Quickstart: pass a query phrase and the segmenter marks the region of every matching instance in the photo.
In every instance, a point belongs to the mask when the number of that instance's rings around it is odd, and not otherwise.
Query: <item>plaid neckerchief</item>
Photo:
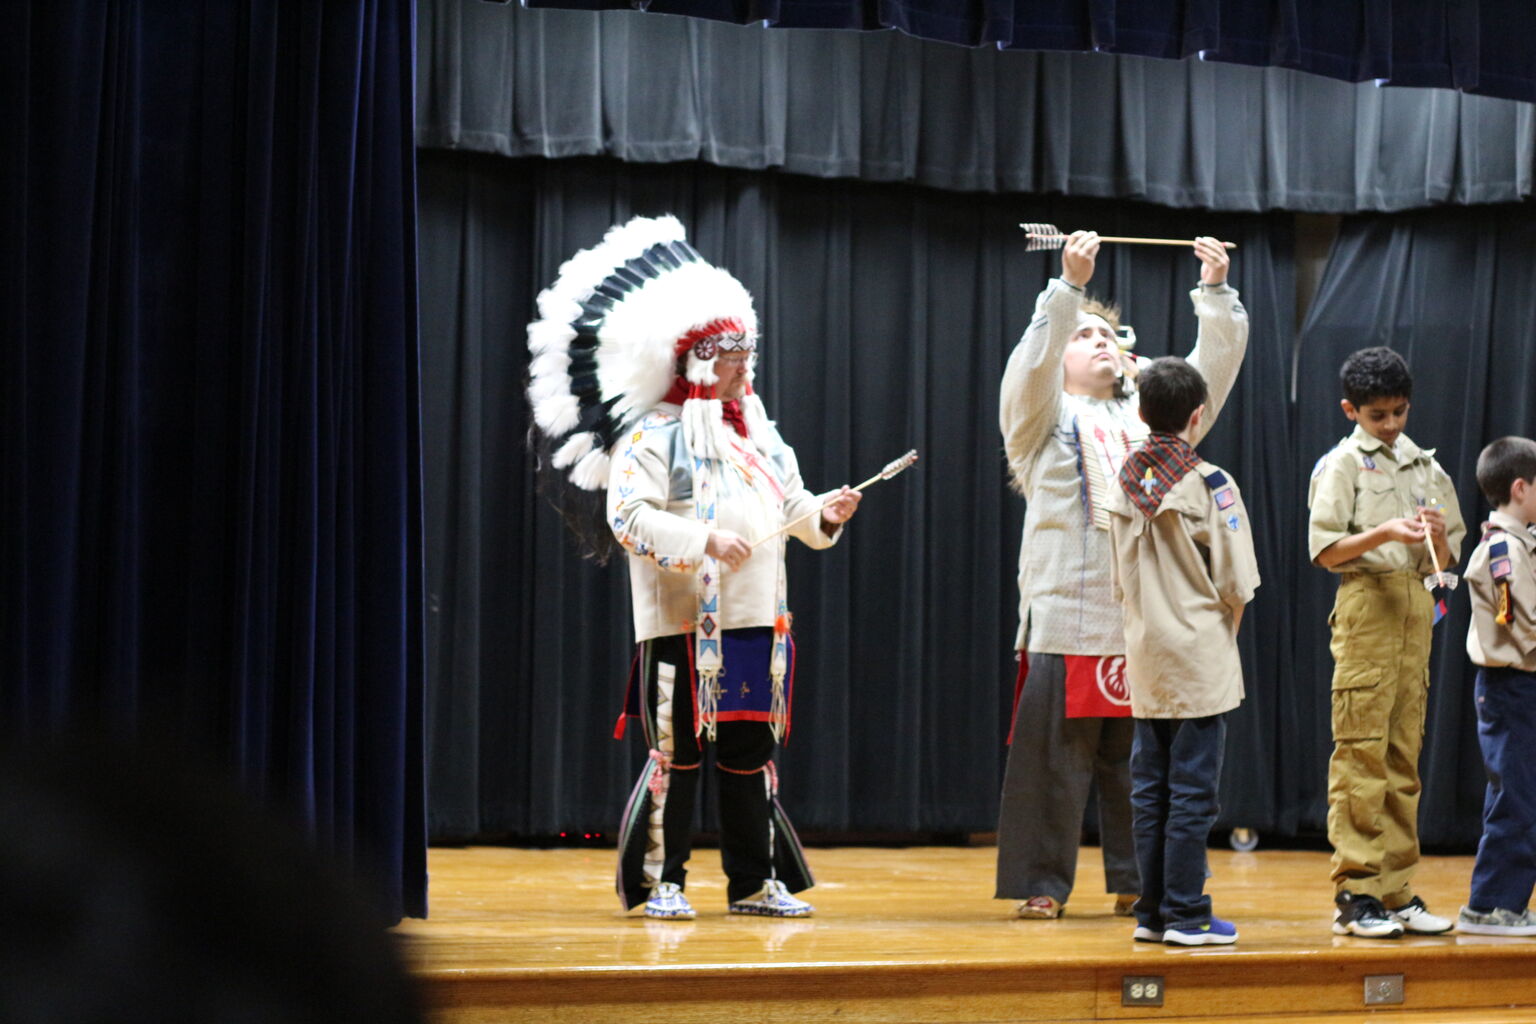
[[[1156,515],[1164,499],[1174,486],[1200,465],[1201,459],[1190,445],[1175,435],[1153,432],[1140,447],[1126,458],[1119,475],[1119,483],[1135,505],[1149,518]]]

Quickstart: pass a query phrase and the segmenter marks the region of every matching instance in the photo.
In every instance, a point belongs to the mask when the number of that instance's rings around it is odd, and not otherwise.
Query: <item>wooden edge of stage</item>
[[[726,915],[725,885],[706,858],[689,877],[689,892],[700,912],[696,921],[662,922],[614,911],[607,859],[588,852],[478,848],[433,853],[434,919],[403,923],[395,934],[436,1024],[522,1021],[699,1024],[710,1022],[973,1024],[988,1022],[1199,1021],[1203,1024],[1348,1024],[1391,1017],[1392,1024],[1536,1024],[1536,939],[1451,935],[1384,941],[1332,935],[1326,853],[1280,851],[1257,855],[1211,851],[1216,906],[1238,922],[1242,936],[1236,946],[1180,948],[1131,941],[1131,920],[1112,916],[1113,897],[1092,891],[1099,851],[1085,850],[1077,894],[1063,919],[1021,922],[1008,902],[990,898],[991,851],[971,848],[815,851],[820,882],[816,917],[790,923]],[[1430,905],[1454,913],[1470,879],[1471,858],[1425,858],[1419,890]],[[1162,1007],[1124,1006],[1127,977],[1160,978]],[[1402,976],[1402,1004],[1367,1007],[1365,995],[1378,975]]]
[[[1079,961],[956,963],[951,961],[814,964],[741,963],[708,968],[681,966],[441,971],[418,975],[426,1002],[444,1021],[473,1022],[527,1014],[527,1020],[667,1020],[677,1022],[772,1019],[934,1022],[1261,1018],[1290,1014],[1298,1019],[1410,1009],[1465,1021],[1468,1011],[1492,1013],[1521,1007],[1520,1021],[1536,1021],[1536,960],[1529,945],[1523,951],[1484,948],[1461,957],[1453,946],[1404,957],[1405,950],[1363,950],[1359,956],[1225,955],[1186,949],[1165,956]],[[1367,1009],[1363,1004],[1363,979],[1372,974],[1397,974],[1405,978],[1406,1006]],[[1158,976],[1165,991],[1164,1006],[1155,1008],[1122,1006],[1123,984],[1127,974]]]

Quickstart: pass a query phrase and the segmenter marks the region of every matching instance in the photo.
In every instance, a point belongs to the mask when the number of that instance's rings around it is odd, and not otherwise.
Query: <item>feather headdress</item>
[[[708,263],[687,242],[683,226],[673,215],[656,218],[638,217],[610,229],[598,245],[578,253],[562,264],[555,282],[538,297],[539,318],[527,326],[531,355],[529,397],[536,425],[548,441],[551,464],[579,488],[594,492],[607,486],[611,447],[626,426],[660,402],[668,394],[680,369],[697,386],[715,385],[714,360],[718,351],[754,348],[758,325],[750,294],[732,275]]]

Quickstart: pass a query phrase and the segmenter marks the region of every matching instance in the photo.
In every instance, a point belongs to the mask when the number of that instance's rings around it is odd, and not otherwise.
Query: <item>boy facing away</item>
[[[1477,463],[1477,485],[1494,508],[1466,570],[1472,602],[1472,623],[1467,636],[1468,657],[1479,667],[1475,682],[1479,742],[1489,780],[1484,807],[1484,829],[1473,871],[1469,903],[1461,909],[1456,928],[1463,932],[1502,935],[1536,935],[1536,918],[1528,908],[1536,876],[1536,764],[1529,755],[1536,742],[1536,534],[1536,440],[1508,436],[1486,446]]]
[[[1329,763],[1328,824],[1335,898],[1334,933],[1394,939],[1405,933],[1438,934],[1449,930],[1453,922],[1429,912],[1410,885],[1418,860],[1419,760],[1425,716],[1434,601],[1423,582],[1427,574],[1456,563],[1465,530],[1449,477],[1434,459],[1404,434],[1413,382],[1404,359],[1386,347],[1357,350],[1342,364],[1342,410],[1357,427],[1316,463],[1309,493],[1309,553],[1313,563],[1340,576],[1331,622],[1334,669],[1331,698],[1334,750]]]
[[[1168,357],[1153,361],[1139,376],[1140,414],[1152,432],[1144,444],[1125,460],[1109,505],[1113,593],[1124,609],[1126,672],[1135,724],[1131,768],[1135,848],[1142,886],[1135,908],[1135,940],[1186,946],[1235,943],[1236,927],[1212,914],[1211,900],[1204,892],[1207,840],[1218,811],[1217,795],[1226,733],[1224,713],[1238,707],[1245,693],[1235,635],[1244,609],[1260,582],[1246,510],[1234,481],[1196,454],[1191,442],[1199,434],[1208,394],[1202,374],[1183,359]]]

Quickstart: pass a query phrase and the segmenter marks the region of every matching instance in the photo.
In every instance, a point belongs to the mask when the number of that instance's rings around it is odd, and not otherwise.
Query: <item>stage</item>
[[[614,857],[611,849],[473,848],[435,848],[430,852],[431,920],[405,922],[395,930],[434,1021],[689,1022],[810,1021],[952,1022],[1117,1020],[1131,1018],[1342,1022],[1384,1017],[1405,1024],[1447,1021],[1536,1023],[1536,939],[1449,935],[1384,941],[1333,936],[1325,852],[1212,850],[1210,891],[1218,914],[1236,922],[1241,938],[1234,947],[1179,949],[1131,941],[1132,920],[1112,916],[1096,849],[1082,850],[1077,890],[1060,921],[1023,921],[1012,917],[1012,902],[990,900],[995,849],[988,847],[812,847],[807,854],[819,884],[805,895],[818,909],[810,920],[775,920],[728,916],[716,849],[697,850],[687,891],[700,916],[692,922],[653,921],[620,912],[613,890]],[[1471,857],[1427,857],[1418,874],[1418,891],[1434,911],[1452,916],[1466,897]],[[1128,977],[1145,978],[1138,993],[1162,997],[1163,1006],[1124,1006]],[[1401,1003],[1366,1006],[1366,987],[1389,998],[1395,975],[1401,975]]]

